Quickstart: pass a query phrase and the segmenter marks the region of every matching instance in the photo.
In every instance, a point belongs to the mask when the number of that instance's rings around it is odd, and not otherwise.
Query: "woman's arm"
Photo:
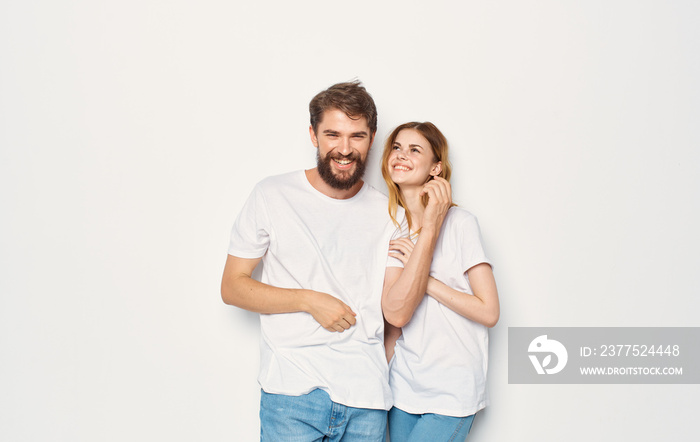
[[[456,290],[430,276],[427,286],[427,293],[439,302],[464,317],[491,328],[498,322],[500,311],[497,289],[491,266],[485,263],[481,263],[467,270],[467,275],[472,289],[473,295]]]
[[[439,231],[435,233],[428,231],[422,231],[415,246],[410,239],[406,238],[391,241],[389,255],[402,261],[405,267],[387,267],[382,298],[382,308],[385,319],[388,323],[396,327],[401,327],[407,324],[415,310],[423,299],[426,292],[433,252]]]
[[[417,307],[425,296],[432,257],[442,224],[452,203],[450,183],[443,179],[438,177],[426,183],[422,192],[428,194],[429,198],[422,220],[421,232],[415,246],[409,238],[403,238],[391,241],[389,255],[399,259],[404,265],[404,270],[388,267],[382,298],[382,309],[386,321],[397,327],[401,327],[408,323]],[[390,275],[390,269],[397,270]]]

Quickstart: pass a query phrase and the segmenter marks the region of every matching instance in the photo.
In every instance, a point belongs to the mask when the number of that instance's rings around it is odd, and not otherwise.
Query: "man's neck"
[[[346,190],[338,189],[332,187],[322,179],[316,167],[312,169],[305,170],[305,174],[308,181],[314,188],[323,194],[331,198],[338,199],[348,199],[354,197],[359,192],[363,185],[363,181],[361,180],[351,188]]]

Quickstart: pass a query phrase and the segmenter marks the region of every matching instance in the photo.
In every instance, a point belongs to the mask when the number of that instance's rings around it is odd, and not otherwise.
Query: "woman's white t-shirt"
[[[433,413],[458,417],[472,415],[487,405],[486,390],[486,380],[488,357],[488,328],[461,316],[426,294],[407,325],[402,328],[402,336],[397,340],[394,356],[390,365],[390,384],[394,399],[394,406],[406,412],[414,414]],[[477,264],[489,262],[483,250],[481,236],[477,220],[471,213],[458,207],[451,207],[445,219],[435,249],[430,271],[431,276],[456,290],[473,295],[466,271]]]

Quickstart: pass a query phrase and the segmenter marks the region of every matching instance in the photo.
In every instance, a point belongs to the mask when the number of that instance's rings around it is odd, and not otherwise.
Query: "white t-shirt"
[[[408,324],[402,328],[402,336],[397,340],[394,357],[390,365],[390,383],[396,407],[406,412],[414,414],[433,413],[458,417],[472,415],[487,405],[485,386],[487,369],[488,333],[487,328],[456,313],[426,294]],[[470,268],[480,263],[489,262],[484,253],[477,219],[466,210],[456,207],[451,207],[445,219],[435,249],[430,271],[430,276],[459,291],[473,295],[466,272]],[[396,261],[392,261],[390,265],[396,266]]]
[[[354,197],[345,200],[331,198],[316,190],[308,181],[303,170],[269,178],[258,183],[240,213],[232,230],[229,254],[243,258],[261,258],[264,265],[261,282],[283,288],[303,288],[327,293],[343,301],[356,313],[357,324],[342,333],[326,331],[309,313],[261,314],[261,365],[258,381],[265,392],[300,396],[317,388],[327,391],[333,401],[352,407],[380,409],[389,409],[392,404],[383,340],[383,319],[381,307],[381,296],[389,242],[396,229],[388,215],[387,198],[366,183]]]

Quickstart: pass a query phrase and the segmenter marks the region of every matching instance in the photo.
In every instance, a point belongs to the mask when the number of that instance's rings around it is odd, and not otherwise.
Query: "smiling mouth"
[[[332,158],[333,161],[342,166],[346,166],[352,163],[354,161],[350,159],[340,159]]]
[[[409,167],[401,165],[395,165],[394,168],[394,170],[405,171],[410,171],[411,169]]]

